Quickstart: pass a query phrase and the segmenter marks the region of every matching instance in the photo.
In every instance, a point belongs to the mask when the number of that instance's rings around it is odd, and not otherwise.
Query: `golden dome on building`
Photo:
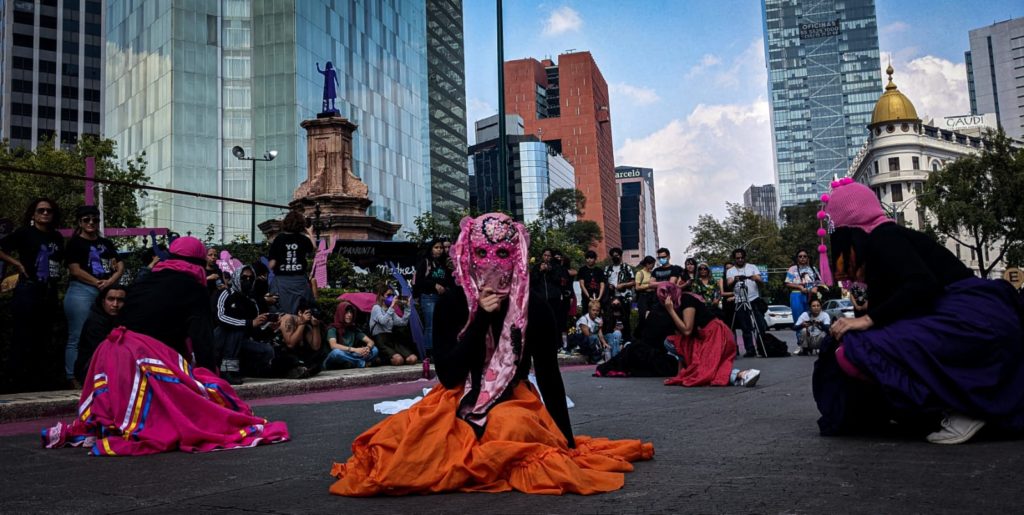
[[[885,92],[881,95],[874,108],[871,121],[872,126],[879,124],[899,122],[919,122],[921,121],[917,114],[914,106],[910,100],[898,90],[896,85],[892,81],[893,68],[890,64],[886,71],[889,77],[889,81],[885,88]]]

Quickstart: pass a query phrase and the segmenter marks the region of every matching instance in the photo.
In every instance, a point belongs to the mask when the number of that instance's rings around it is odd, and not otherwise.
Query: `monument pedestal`
[[[297,188],[289,205],[294,210],[301,212],[308,219],[315,218],[316,208],[319,204],[321,236],[326,236],[329,242],[346,239],[391,240],[401,225],[367,215],[367,210],[373,203],[368,198],[368,187],[352,172],[352,134],[358,127],[345,118],[332,113],[320,113],[316,119],[305,120],[299,125],[307,131],[307,142],[308,178]],[[280,221],[267,221],[259,226],[270,239],[279,231]]]

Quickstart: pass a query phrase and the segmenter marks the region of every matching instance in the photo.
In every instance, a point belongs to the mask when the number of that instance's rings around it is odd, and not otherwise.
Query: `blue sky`
[[[726,202],[742,202],[742,193],[751,184],[773,183],[771,140],[763,51],[761,8],[758,0],[631,0],[587,0],[544,2],[525,0],[504,0],[505,59],[556,57],[568,49],[591,51],[610,88],[612,128],[617,165],[631,165],[655,168],[660,241],[681,258],[690,240],[690,228],[702,213],[724,216]],[[896,70],[894,81],[914,103],[922,117],[963,114],[969,111],[963,53],[968,47],[968,30],[1024,15],[1024,2],[1007,0],[963,1],[875,0],[883,69],[890,58]],[[497,113],[496,13],[494,0],[464,0],[467,92],[468,122]]]

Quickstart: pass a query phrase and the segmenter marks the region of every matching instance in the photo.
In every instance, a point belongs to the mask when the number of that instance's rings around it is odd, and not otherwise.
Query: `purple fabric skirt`
[[[1024,333],[1021,320],[1022,307],[1019,295],[1007,282],[968,278],[949,285],[935,303],[931,314],[895,322],[886,326],[863,331],[847,333],[842,344],[846,358],[874,381],[874,385],[858,384],[850,378],[830,378],[824,376],[840,372],[827,361],[835,357],[822,358],[823,364],[815,369],[815,396],[824,418],[833,417],[831,427],[845,426],[835,417],[845,417],[860,410],[851,405],[839,411],[828,405],[831,400],[849,403],[859,399],[885,403],[871,411],[888,413],[898,419],[900,415],[914,417],[938,415],[946,411],[954,411],[985,420],[995,427],[1017,432],[1024,429]],[[857,393],[853,398],[830,400],[830,396],[844,395],[843,387],[878,389],[872,394]],[[819,421],[824,434],[827,425]]]

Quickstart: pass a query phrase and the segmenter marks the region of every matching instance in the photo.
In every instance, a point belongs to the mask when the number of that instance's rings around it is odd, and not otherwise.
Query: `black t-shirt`
[[[77,264],[84,271],[99,280],[109,279],[114,273],[114,263],[118,256],[115,245],[110,240],[100,237],[95,240],[89,240],[75,234],[69,241],[66,250],[66,265]]]
[[[608,280],[603,270],[598,267],[589,267],[585,266],[580,268],[577,275],[577,280],[583,281],[583,284],[587,289],[591,296],[597,296],[600,292],[600,286]]]
[[[64,258],[64,240],[59,232],[43,232],[33,227],[21,227],[0,241],[0,250],[8,254],[16,253],[18,259],[24,267],[29,279],[34,280],[55,281],[60,277],[61,269],[61,264]],[[47,267],[42,270],[36,270],[41,251],[47,253],[46,261]]]
[[[308,257],[316,251],[310,239],[304,234],[282,233],[275,237],[269,251],[269,258],[276,262],[275,275],[286,276],[304,275],[308,273]]]
[[[684,269],[677,265],[668,264],[670,265],[661,266],[654,268],[651,273],[654,281],[661,282],[668,281],[672,277],[676,277],[680,278],[680,282],[686,281],[688,275]]]

